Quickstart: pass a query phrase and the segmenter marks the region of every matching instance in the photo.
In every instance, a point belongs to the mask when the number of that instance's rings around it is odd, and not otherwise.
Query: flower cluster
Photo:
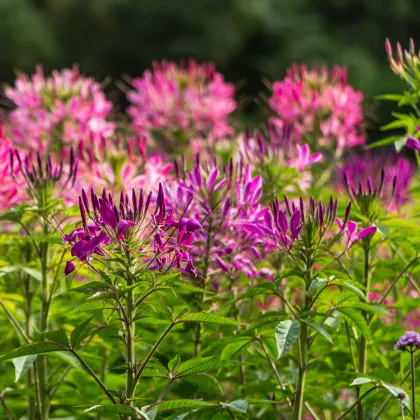
[[[268,103],[277,115],[270,120],[274,125],[281,127],[285,124],[292,126],[294,131],[294,135],[297,141],[308,141],[317,148],[321,147],[334,146],[339,156],[344,150],[364,143],[365,139],[363,131],[363,117],[361,107],[363,97],[362,93],[354,90],[347,82],[347,73],[345,68],[335,67],[330,73],[325,67],[310,70],[304,66],[293,65],[288,71],[286,78],[282,81],[273,83],[273,92]]]
[[[9,115],[10,132],[13,140],[16,144],[41,151],[60,151],[72,148],[82,151],[96,146],[103,147],[105,141],[113,134],[115,125],[107,120],[113,104],[106,99],[101,89],[101,85],[92,79],[81,76],[77,67],[60,71],[54,71],[50,77],[45,77],[42,67],[38,67],[36,73],[30,77],[25,74],[19,74],[14,87],[5,88],[5,95],[17,106]]]
[[[417,332],[409,331],[404,334],[397,342],[394,347],[395,350],[402,350],[402,351],[406,350],[415,351],[416,349],[420,349],[420,336]]]
[[[172,185],[172,201],[175,208],[180,203],[189,203],[188,214],[201,222],[203,227],[195,236],[193,245],[195,260],[200,262],[203,269],[200,274],[204,277],[214,274],[221,270],[231,278],[235,278],[235,272],[244,274],[251,278],[255,278],[261,275],[267,278],[268,270],[258,268],[256,264],[262,260],[262,255],[258,245],[263,243],[259,232],[251,232],[243,227],[255,223],[263,214],[259,201],[262,194],[262,181],[260,176],[252,177],[250,166],[245,166],[240,162],[235,166],[231,160],[226,167],[220,168],[215,162],[209,163],[204,163],[197,159],[195,166],[191,171],[177,165],[177,180]]]
[[[175,148],[187,144],[191,138],[205,136],[211,139],[216,139],[232,133],[232,129],[229,125],[228,116],[236,108],[233,85],[225,82],[222,75],[216,71],[212,64],[198,64],[191,60],[187,65],[178,65],[172,62],[154,63],[152,70],[147,70],[141,78],[133,79],[132,84],[135,89],[127,93],[131,104],[128,111],[133,120],[133,126],[138,135],[148,140],[160,140],[170,152]]]
[[[71,244],[71,255],[83,263],[89,263],[94,254],[107,258],[117,251],[129,255],[132,260],[139,259],[141,263],[149,263],[149,268],[159,269],[175,267],[190,273],[195,274],[193,263],[187,250],[192,241],[194,232],[202,226],[196,220],[183,218],[177,221],[174,217],[173,211],[167,210],[162,184],[156,197],[151,192],[146,196],[141,189],[138,196],[133,188],[131,197],[121,192],[118,206],[114,200],[111,193],[103,192],[102,196],[96,196],[92,189],[89,200],[84,190],[79,198],[79,203],[82,225],[63,237],[63,242]],[[71,261],[66,267],[66,275],[76,268]]]
[[[360,203],[369,212],[366,208],[378,200],[387,208],[392,211],[399,210],[401,206],[407,202],[409,198],[408,192],[414,173],[414,168],[406,159],[399,155],[388,155],[384,156],[376,155],[369,152],[362,155],[354,155],[349,158],[345,164],[338,172],[338,188],[343,192],[348,192],[352,198]]]
[[[24,179],[20,173],[18,162],[10,162],[10,154],[13,153],[13,146],[9,139],[5,137],[3,128],[0,124],[0,180],[1,178],[0,187],[0,210],[6,209],[13,205],[23,202],[28,198],[25,190],[26,184]]]

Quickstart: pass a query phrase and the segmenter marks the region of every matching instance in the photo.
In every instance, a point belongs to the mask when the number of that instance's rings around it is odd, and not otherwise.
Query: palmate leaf
[[[86,413],[92,413],[111,414],[115,414],[126,415],[131,416],[135,418],[142,418],[146,420],[150,419],[146,413],[142,410],[137,409],[137,408],[126,405],[120,404],[113,404],[111,405],[95,405],[83,411]]]
[[[30,355],[19,357],[13,359],[13,363],[15,367],[15,382],[18,382],[25,374],[32,365],[34,361],[35,361],[37,356],[36,354],[31,354],[33,355]]]
[[[331,337],[327,331],[320,325],[309,319],[305,319],[301,318],[300,320],[305,323],[318,332],[332,344],[334,344],[334,343]]]
[[[297,340],[299,336],[300,332],[300,323],[296,320],[285,320],[280,322],[276,328],[275,335],[276,340],[277,344],[278,354],[278,358],[281,358],[288,350]]]
[[[47,342],[40,342],[29,344],[25,346],[20,347],[10,352],[0,356],[0,361],[12,359],[25,356],[45,353],[59,351],[64,351],[69,350],[65,346],[59,343],[55,342],[51,342],[45,341]]]
[[[233,326],[240,325],[240,323],[236,321],[229,318],[213,314],[205,313],[188,313],[181,316],[178,320],[178,322],[199,322],[212,323],[226,325],[231,325]]]

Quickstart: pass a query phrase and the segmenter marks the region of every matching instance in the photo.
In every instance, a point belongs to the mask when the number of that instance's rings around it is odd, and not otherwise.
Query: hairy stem
[[[416,420],[416,398],[415,377],[415,365],[414,354],[415,350],[413,347],[410,352],[411,362],[411,388],[412,396],[411,394],[412,411],[412,415],[414,420]]]
[[[361,335],[359,340],[358,353],[358,373],[364,375],[367,371],[367,342],[365,337]],[[370,245],[368,242],[364,247],[364,266],[363,273],[364,285],[366,288],[366,298],[367,300],[369,295],[370,289]],[[362,399],[360,397],[360,388],[358,388],[357,394],[359,403],[357,404],[356,419],[359,420],[364,420],[364,407],[362,403]],[[362,313],[363,317],[369,322],[368,315],[364,310]]]
[[[135,365],[136,361],[135,356],[135,324],[134,320],[135,314],[135,309],[134,294],[133,290],[130,290],[127,295],[126,302],[126,314],[128,319],[128,323],[126,325],[126,360],[127,366],[126,389],[126,393],[127,399],[133,398],[135,391],[136,386],[135,377]],[[127,286],[129,287],[134,284],[133,278],[129,272],[127,279]]]

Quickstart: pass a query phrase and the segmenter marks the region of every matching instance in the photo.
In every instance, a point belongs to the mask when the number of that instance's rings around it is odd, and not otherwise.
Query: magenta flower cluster
[[[295,140],[299,142],[308,141],[315,145],[317,149],[325,147],[333,147],[340,154],[345,150],[364,143],[365,139],[363,131],[363,116],[361,106],[363,94],[354,90],[347,82],[347,72],[345,68],[335,67],[330,73],[324,66],[320,69],[315,68],[311,70],[304,66],[293,65],[288,71],[284,81],[273,83],[273,94],[269,99],[269,104],[276,115],[271,118],[271,123],[280,128],[286,124],[292,127]]]
[[[223,76],[216,71],[213,64],[204,64],[200,65],[191,60],[185,65],[165,61],[161,63],[154,63],[153,70],[146,70],[141,78],[133,79],[132,84],[135,89],[128,92],[128,98],[132,104],[127,111],[133,120],[133,126],[137,134],[148,141],[158,138],[174,143],[178,140],[203,136],[212,139],[216,139],[234,133],[228,121],[229,114],[237,108],[234,96],[235,91],[233,85],[225,82]]]
[[[46,151],[62,150],[71,147],[82,151],[86,148],[99,147],[104,147],[106,141],[114,133],[115,124],[107,120],[113,104],[106,99],[100,84],[90,78],[83,77],[76,66],[71,69],[65,69],[61,71],[54,71],[51,76],[45,77],[42,67],[38,67],[36,73],[30,77],[24,73],[19,74],[14,87],[5,88],[5,94],[13,103],[17,107],[9,114],[10,134],[13,141],[20,146],[32,148],[41,152]]]

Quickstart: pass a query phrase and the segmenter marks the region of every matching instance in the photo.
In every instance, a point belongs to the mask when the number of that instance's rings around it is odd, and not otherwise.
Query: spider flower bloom
[[[361,108],[363,97],[362,93],[354,90],[347,82],[347,72],[345,68],[335,67],[330,73],[325,66],[320,69],[315,68],[311,70],[304,66],[294,65],[287,70],[287,75],[283,81],[273,83],[273,94],[269,99],[269,104],[277,115],[271,119],[271,123],[280,127],[286,124],[294,128],[294,135],[298,142],[305,140],[314,145],[316,149],[334,146],[339,155],[345,150],[364,143],[365,139],[363,128],[363,116]]]
[[[18,162],[10,162],[10,154],[13,150],[13,145],[4,135],[3,127],[0,124],[0,204],[0,210],[4,210],[16,204],[22,203],[27,200],[27,195],[25,189],[26,183],[20,172]]]
[[[420,349],[420,335],[416,332],[412,331],[408,331],[410,332],[407,332],[402,336],[400,338],[397,342],[394,347],[395,350],[400,350],[404,351],[407,350],[411,352],[413,352],[418,349]]]
[[[160,63],[154,62],[152,70],[146,70],[141,78],[133,79],[132,83],[134,90],[128,91],[128,98],[131,103],[128,112],[133,120],[133,127],[139,136],[148,140],[160,140],[171,151],[182,145],[186,145],[191,137],[207,136],[211,139],[217,139],[233,133],[228,121],[228,115],[237,108],[234,96],[234,85],[225,82],[223,77],[220,73],[216,72],[213,64],[204,64],[200,65],[191,60],[186,66],[164,61]]]
[[[130,196],[121,192],[118,205],[112,195],[104,190],[101,196],[97,196],[91,189],[90,200],[84,190],[79,198],[79,203],[82,225],[63,237],[63,241],[72,245],[71,254],[81,262],[90,263],[94,254],[104,257],[109,255],[108,249],[114,254],[119,252],[124,256],[129,255],[131,260],[135,260],[140,264],[149,264],[150,268],[176,267],[191,273],[195,273],[193,263],[187,250],[191,241],[190,237],[202,226],[198,222],[189,220],[177,222],[174,218],[172,212],[167,210],[162,185],[156,197],[151,192],[146,196],[141,189],[139,195],[133,190]]]
[[[375,155],[369,152],[362,155],[355,155],[349,158],[345,164],[338,172],[338,189],[343,192],[348,192],[353,201],[357,202],[365,214],[370,214],[376,207],[378,200],[382,203],[391,211],[396,211],[409,200],[408,190],[409,190],[414,173],[414,169],[412,165],[400,155],[384,156]]]
[[[112,103],[106,99],[100,84],[89,78],[81,76],[77,67],[52,72],[51,76],[45,77],[42,67],[38,66],[35,74],[30,77],[24,73],[19,74],[14,87],[5,88],[5,95],[17,106],[9,115],[10,132],[15,144],[38,150],[41,154],[45,151],[60,151],[74,148],[82,151],[86,148],[97,147],[104,147],[105,141],[113,134],[115,126],[106,120],[112,108]]]
[[[266,270],[258,268],[257,264],[262,261],[263,257],[259,244],[264,244],[260,237],[262,232],[243,228],[247,225],[253,225],[256,220],[262,216],[262,210],[259,204],[262,192],[262,181],[260,177],[252,177],[250,167],[239,163],[235,166],[231,160],[225,167],[220,167],[214,162],[202,162],[197,158],[195,166],[191,171],[187,171],[183,165],[176,165],[178,180],[172,184],[172,204],[175,208],[180,203],[190,202],[188,209],[188,215],[201,222],[203,226],[194,238],[193,247],[194,257],[201,269],[200,273],[204,278],[215,275],[220,271],[226,273],[232,279],[242,273],[252,279],[262,275],[267,276]]]

